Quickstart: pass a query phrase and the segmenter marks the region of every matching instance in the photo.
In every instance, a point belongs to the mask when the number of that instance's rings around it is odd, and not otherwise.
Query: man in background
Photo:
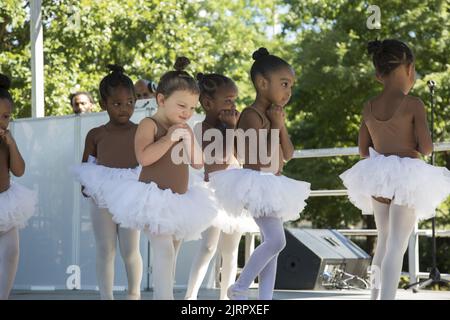
[[[90,93],[86,92],[77,92],[70,95],[70,100],[73,111],[76,114],[89,113],[93,111],[94,105],[94,101]]]

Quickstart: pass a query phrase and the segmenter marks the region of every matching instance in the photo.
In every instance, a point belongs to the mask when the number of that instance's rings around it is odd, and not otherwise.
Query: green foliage
[[[157,81],[162,74],[171,69],[177,56],[184,55],[193,61],[188,70],[193,74],[197,72],[221,72],[233,78],[240,88],[241,104],[249,102],[253,97],[252,87],[248,80],[248,73],[251,63],[251,55],[255,48],[265,44],[264,22],[269,12],[265,8],[272,1],[192,1],[188,0],[150,1],[136,1],[126,0],[114,1],[98,0],[68,1],[43,0],[45,72],[45,103],[46,115],[59,115],[71,113],[68,97],[71,92],[82,90],[90,91],[98,98],[98,83],[107,72],[106,65],[110,63],[122,64],[133,80],[143,77]],[[14,96],[16,103],[16,117],[30,116],[30,89],[31,85],[30,58],[29,3],[7,0],[0,10],[0,34],[4,40],[0,44],[0,69],[14,78]]]
[[[11,92],[16,103],[15,114],[20,117],[27,116],[31,116],[31,68],[30,61],[31,53],[30,49],[29,22],[27,19],[27,14],[24,8],[25,3],[21,3],[13,0],[3,0],[0,9],[0,71],[8,75],[12,78],[12,88]]]

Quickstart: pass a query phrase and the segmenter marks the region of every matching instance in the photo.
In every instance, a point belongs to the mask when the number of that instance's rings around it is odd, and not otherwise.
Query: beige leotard
[[[160,189],[164,190],[166,189],[170,189],[174,192],[180,194],[185,194],[188,188],[189,176],[189,165],[184,163],[178,164],[174,163],[171,158],[172,149],[178,144],[183,142],[178,142],[173,145],[158,161],[148,166],[143,167],[139,179],[139,181],[147,183],[152,182],[156,183]],[[167,130],[160,123],[153,118],[150,118],[155,122],[157,129],[154,140],[155,142],[167,134]]]

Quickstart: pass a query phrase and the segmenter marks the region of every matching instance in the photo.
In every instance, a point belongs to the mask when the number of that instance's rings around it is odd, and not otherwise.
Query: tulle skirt
[[[409,158],[403,158],[393,155],[389,156],[385,156],[378,153],[372,148],[370,148],[370,157],[360,161],[351,168],[339,175],[348,191],[348,195],[351,202],[357,207],[362,210],[362,214],[373,214],[372,197],[380,197],[391,199],[394,204],[405,206],[414,209],[418,220],[422,220],[434,217],[436,208],[447,198],[450,193],[450,172],[445,168],[430,165],[419,159]]]
[[[111,180],[104,185],[104,199],[109,210],[113,216],[113,220],[123,227],[143,230],[155,235],[170,235],[179,240],[196,240],[201,238],[201,233],[212,225],[212,221],[216,218],[219,210],[214,200],[213,193],[209,190],[204,182],[194,178],[190,183],[188,191],[184,194],[175,193],[168,189],[162,190],[153,182],[147,183],[131,180],[123,180],[119,183]]]
[[[247,169],[231,169],[222,171],[214,172],[210,174],[210,186],[214,191],[217,199],[227,213],[236,217],[240,217],[245,209],[253,218],[264,217],[276,217],[285,221],[296,220],[300,217],[300,213],[306,205],[305,200],[310,196],[310,185],[309,183],[288,178],[284,176],[277,176],[273,174]]]
[[[129,180],[138,181],[141,170],[141,166],[133,168],[119,169],[121,168],[112,168],[101,165],[97,165],[94,157],[90,156],[87,163],[83,163],[72,168],[72,171],[77,181],[84,187],[83,192],[86,195],[92,198],[99,208],[107,208],[104,198],[104,186],[107,181],[114,181],[118,184],[121,181]]]
[[[252,217],[248,213],[237,217],[227,213],[225,209],[221,208],[212,223],[212,226],[219,228],[223,232],[229,234],[236,233],[259,232],[259,228]]]
[[[0,232],[5,232],[14,227],[22,228],[26,226],[28,219],[34,214],[38,201],[37,192],[29,189],[17,183],[11,181],[10,188],[0,194]]]

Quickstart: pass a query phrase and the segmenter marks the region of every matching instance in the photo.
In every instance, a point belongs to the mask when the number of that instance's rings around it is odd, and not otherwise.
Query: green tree
[[[30,58],[31,54],[30,49],[29,22],[25,8],[26,3],[13,0],[3,0],[0,9],[0,71],[8,75],[12,78],[12,87],[11,92],[16,103],[15,115],[21,117],[31,115],[31,69]]]
[[[193,63],[188,69],[191,73],[216,71],[228,75],[236,81],[240,89],[240,104],[248,103],[254,94],[248,76],[253,49],[265,43],[265,23],[270,21],[270,1],[200,1],[188,0],[150,1],[124,0],[114,1],[68,0],[64,1],[43,0],[45,79],[45,105],[46,115],[58,115],[71,113],[68,97],[70,92],[81,90],[91,91],[97,97],[98,83],[107,72],[106,65],[112,63],[122,64],[134,81],[143,76],[156,80],[166,71],[170,70],[177,56],[184,55],[190,58]],[[14,97],[17,105],[16,117],[30,116],[30,88],[31,84],[29,28],[29,2],[7,0],[0,10],[0,34],[4,40],[0,45],[0,70],[12,76],[14,80]]]

